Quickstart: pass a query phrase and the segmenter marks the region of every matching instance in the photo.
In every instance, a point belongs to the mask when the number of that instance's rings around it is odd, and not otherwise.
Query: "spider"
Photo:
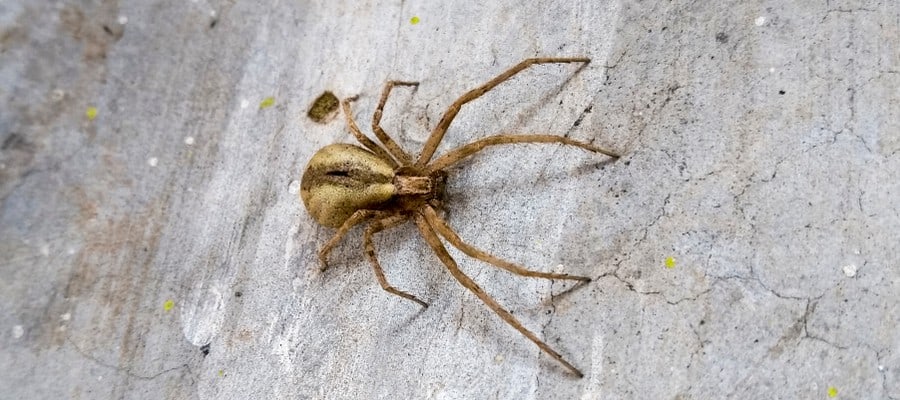
[[[445,247],[438,235],[468,256],[521,276],[589,282],[590,277],[534,271],[496,257],[463,241],[437,212],[442,206],[441,200],[447,176],[447,168],[489,146],[520,143],[560,143],[618,158],[617,154],[590,144],[561,136],[537,134],[525,135],[500,134],[483,138],[459,147],[432,159],[448,128],[462,107],[528,67],[539,64],[589,63],[589,58],[544,58],[526,59],[478,87],[467,92],[450,105],[426,141],[417,159],[402,149],[380,126],[384,106],[393,88],[399,86],[417,86],[419,82],[389,81],[385,84],[373,116],[372,128],[381,146],[361,132],[352,116],[350,105],[357,97],[343,99],[341,105],[349,130],[364,147],[348,144],[334,144],[324,147],[313,155],[302,177],[300,196],[307,210],[318,223],[338,230],[318,252],[323,272],[327,267],[327,255],[354,226],[369,221],[363,235],[365,253],[382,288],[388,292],[427,307],[427,303],[414,295],[396,288],[387,279],[377,258],[372,238],[375,234],[412,220],[427,243],[453,276],[507,323],[577,376],[582,377],[582,373],[528,329],[460,269]]]

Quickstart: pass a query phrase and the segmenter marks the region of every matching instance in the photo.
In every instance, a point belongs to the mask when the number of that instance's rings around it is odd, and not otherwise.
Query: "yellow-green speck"
[[[829,398],[833,398],[837,397],[838,393],[838,389],[832,386],[828,388],[828,396]]]
[[[665,264],[666,268],[670,269],[674,269],[676,264],[676,261],[674,257],[667,257],[665,260]]]
[[[218,376],[222,377],[223,375],[224,377],[224,370],[220,370],[222,369],[218,370]]]
[[[270,96],[261,101],[259,107],[260,109],[264,109],[270,107],[275,104],[275,98],[271,96]]]
[[[410,23],[413,25],[414,25],[418,24],[420,22],[420,18],[416,16],[414,16],[410,19]]]
[[[90,106],[86,109],[85,116],[89,119],[87,120],[93,121],[96,117],[98,113],[98,111],[96,107]]]
[[[175,304],[173,300],[169,299],[170,300],[166,300],[163,305],[163,309],[166,311],[170,311],[173,308]]]

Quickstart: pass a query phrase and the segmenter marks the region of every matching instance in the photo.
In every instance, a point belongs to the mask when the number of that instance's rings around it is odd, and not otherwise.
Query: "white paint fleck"
[[[102,375],[99,375],[97,378],[98,381],[102,381],[103,377]]]
[[[49,256],[50,252],[50,248],[49,244],[43,244],[40,249],[40,253],[44,256]]]
[[[276,356],[282,367],[282,370],[286,372],[293,372],[296,367],[296,362],[295,358],[300,354],[298,347],[304,343],[303,336],[301,332],[305,332],[304,326],[298,320],[290,322],[288,326],[280,330],[279,334],[272,338],[271,343],[271,354]]]
[[[71,313],[67,313],[69,312],[65,313],[60,316],[61,320],[65,321],[69,321],[71,318]]]
[[[117,21],[120,25],[124,25],[127,24],[128,20],[127,16],[121,15],[120,15],[117,20]]]
[[[216,17],[217,13],[215,10],[210,10],[210,16],[212,17]]]
[[[194,144],[195,143],[195,139],[191,136],[188,136],[184,138],[184,143],[189,146]]]
[[[13,338],[17,339],[21,338],[24,334],[24,329],[22,325],[15,325],[12,330]]]
[[[286,237],[290,239],[285,241],[286,242],[284,252],[284,260],[286,269],[290,270],[292,266],[292,261],[291,263],[292,256],[295,252],[295,243],[296,241],[291,238],[294,238],[299,231],[299,223],[296,223],[291,226]],[[297,282],[292,282],[295,286],[293,287],[294,291],[298,291],[298,287],[294,284]]]
[[[770,67],[769,70],[770,73],[774,73],[775,72],[775,68],[774,67]]]
[[[212,281],[200,281],[195,284],[181,310],[182,332],[186,339],[195,346],[202,346],[210,342],[221,329],[225,314],[225,298],[224,293],[232,293],[229,289],[230,283],[214,280]]]
[[[265,336],[265,341],[267,345],[271,345],[272,340],[275,335],[275,330],[278,325],[280,318],[277,313],[270,312],[268,316],[269,318],[268,325]]]
[[[65,325],[62,325],[57,328],[57,331],[61,332],[65,332],[67,328]]]
[[[154,157],[150,157],[147,161],[147,164],[151,167],[156,167],[158,164],[158,158]]]
[[[884,365],[878,365],[878,367],[877,367],[879,371],[884,371]]]
[[[497,354],[494,359],[494,363],[498,365],[502,363],[504,360],[505,359],[503,355],[501,354]]]
[[[244,99],[242,100],[241,101],[240,106],[242,109],[246,109],[249,105],[250,104],[249,100],[245,99]]]
[[[300,183],[298,180],[294,180],[292,181],[291,181],[288,188],[288,192],[293,195],[296,195],[299,191]]]
[[[292,282],[292,287],[295,292],[299,291],[303,284],[303,280],[301,278],[297,277],[298,278],[294,278]]]
[[[849,264],[842,267],[843,274],[844,273],[847,277],[855,277],[857,273],[858,269],[858,267],[854,264]]]
[[[6,169],[7,165],[4,163],[0,163],[0,169]]]
[[[763,16],[759,16],[754,22],[756,26],[762,26],[765,24],[766,20],[767,19]]]
[[[595,334],[593,339],[591,348],[592,356],[592,364],[591,368],[588,372],[588,380],[586,389],[581,397],[582,400],[586,400],[599,399],[603,398],[602,393],[602,380],[605,375],[603,369],[603,352],[604,348],[603,337],[599,334]]]
[[[856,255],[860,255],[861,253],[859,249],[858,248],[854,248],[853,250],[853,254]]]
[[[70,255],[74,255],[76,252],[77,251],[75,247],[69,247],[67,250],[67,254]]]
[[[58,102],[63,100],[65,96],[65,92],[61,89],[56,89],[51,92],[51,100],[55,102]]]

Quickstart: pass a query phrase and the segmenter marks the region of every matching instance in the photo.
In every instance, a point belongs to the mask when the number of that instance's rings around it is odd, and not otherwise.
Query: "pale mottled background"
[[[745,1],[723,2],[658,1],[538,2],[406,2],[5,0],[0,9],[0,398],[311,398],[585,398],[705,399],[709,398],[900,399],[900,201],[900,3],[890,1]],[[494,133],[558,133],[608,146],[626,154],[617,162],[559,146],[522,146],[486,152],[452,170],[449,217],[464,239],[502,256],[541,270],[564,270],[598,278],[585,286],[516,277],[461,257],[463,268],[587,375],[578,381],[500,320],[448,275],[410,225],[381,235],[376,243],[391,281],[431,302],[425,310],[380,290],[362,254],[358,232],[333,254],[334,267],[323,275],[317,271],[315,251],[333,231],[315,225],[296,199],[297,180],[313,151],[326,144],[351,140],[340,117],[322,126],[305,117],[310,102],[323,91],[361,96],[355,111],[365,129],[385,79],[421,80],[418,91],[399,89],[386,110],[385,125],[408,150],[418,149],[443,111],[457,96],[525,58],[538,55],[590,56],[591,65],[534,67],[463,109],[446,138],[448,147]],[[258,107],[270,95],[275,105]]]

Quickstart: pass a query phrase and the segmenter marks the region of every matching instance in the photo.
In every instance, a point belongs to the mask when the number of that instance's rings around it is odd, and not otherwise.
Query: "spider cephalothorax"
[[[321,224],[339,230],[318,252],[324,270],[327,266],[327,255],[353,226],[369,220],[363,236],[366,254],[382,287],[387,291],[427,307],[424,301],[389,284],[377,259],[372,239],[374,234],[413,219],[425,240],[454,277],[480,299],[506,322],[579,377],[584,375],[540,339],[461,271],[442,243],[438,235],[467,255],[521,276],[584,281],[591,281],[588,277],[533,271],[491,255],[464,242],[437,212],[443,195],[447,168],[489,146],[518,143],[557,143],[574,146],[616,158],[616,154],[590,144],[555,135],[495,135],[478,140],[450,151],[436,159],[432,158],[448,127],[463,105],[479,97],[494,87],[531,65],[555,63],[588,63],[588,58],[534,58],[525,60],[482,85],[464,94],[449,107],[431,134],[418,158],[414,159],[394,142],[380,126],[383,109],[393,86],[417,86],[415,82],[389,81],[385,86],[373,117],[372,129],[382,145],[377,144],[362,133],[352,118],[350,104],[355,98],[344,99],[341,104],[350,131],[365,148],[348,144],[332,144],[321,149],[312,157],[302,178],[300,196],[309,213]]]

